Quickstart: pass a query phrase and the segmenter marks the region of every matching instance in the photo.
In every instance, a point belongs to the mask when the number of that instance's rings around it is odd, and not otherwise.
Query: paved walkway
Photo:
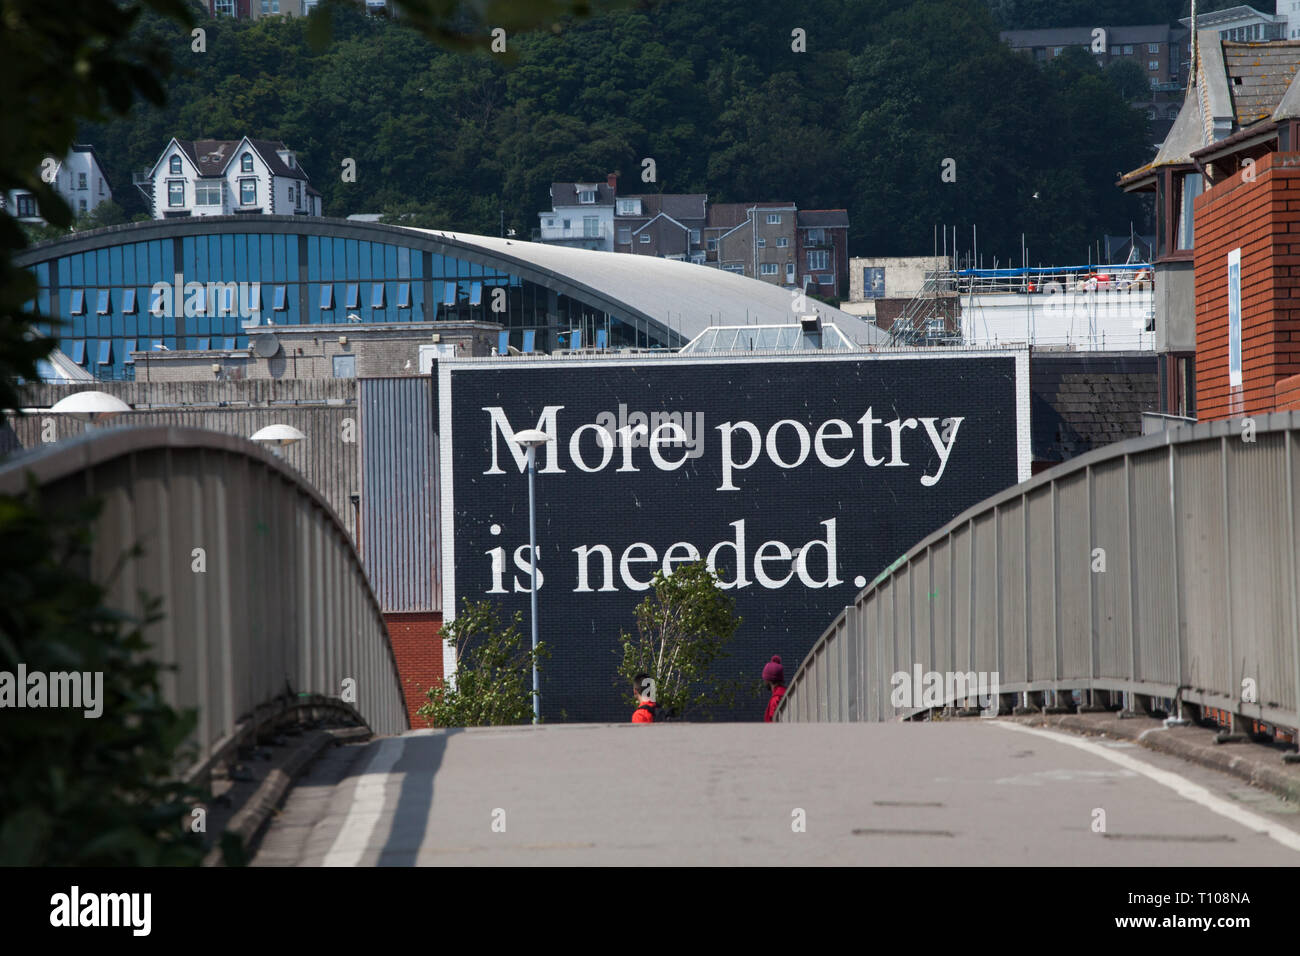
[[[925,724],[757,724],[577,725],[425,731],[333,749],[299,782],[259,846],[254,865],[683,864],[833,864],[1300,865],[1299,808],[1231,777],[1123,742],[1098,740],[986,720]]]

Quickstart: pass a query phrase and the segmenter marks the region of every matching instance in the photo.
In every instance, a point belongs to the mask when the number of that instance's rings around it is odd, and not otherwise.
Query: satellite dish
[[[278,354],[281,348],[280,342],[274,334],[264,333],[250,337],[254,354],[258,357],[268,359]]]
[[[271,445],[286,446],[304,440],[306,436],[299,430],[291,426],[283,424],[274,424],[261,429],[250,436],[251,440]]]

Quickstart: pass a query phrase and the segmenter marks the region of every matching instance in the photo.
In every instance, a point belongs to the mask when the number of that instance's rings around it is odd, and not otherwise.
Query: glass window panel
[[[371,250],[371,243],[367,241],[357,241],[357,264],[353,274],[362,279],[369,279],[373,277],[373,262]]]
[[[123,250],[122,246],[115,246],[107,250],[109,258],[108,269],[108,278],[105,284],[119,284],[124,282],[123,271]]]
[[[407,279],[411,278],[411,250],[406,247],[397,247],[397,277],[403,279]]]
[[[97,365],[103,365],[112,364],[112,344],[110,339],[103,339],[98,344],[98,348]]]
[[[321,287],[320,296],[320,306],[321,310],[329,310],[333,309],[333,284],[326,284]]]
[[[359,283],[348,283],[346,289],[346,307],[350,309],[354,309],[359,307]]]
[[[273,247],[273,236],[262,236],[259,243],[260,253],[260,264],[261,272],[260,277],[262,281],[269,282],[277,278],[275,263],[275,251]]]
[[[755,343],[755,347],[762,349],[771,349],[776,347],[778,329],[771,327],[765,327],[758,330],[758,334]]]
[[[106,289],[100,289],[97,294],[96,313],[99,315],[105,315],[111,313],[111,301],[110,290]]]
[[[383,254],[383,270],[382,275],[385,279],[398,278],[398,264],[397,247],[391,244],[382,244]]]
[[[247,309],[250,311],[258,311],[262,308],[261,283],[253,283],[248,286],[247,297]]]
[[[171,280],[177,271],[175,260],[173,241],[169,240],[156,242],[160,259],[159,276]]]
[[[274,287],[273,308],[274,311],[285,311],[287,307],[287,288],[283,285],[277,285]]]
[[[477,306],[482,304],[482,300],[483,282],[474,282],[471,284],[470,299],[470,305]]]
[[[777,347],[783,349],[790,349],[794,348],[800,334],[800,328],[793,326],[781,327],[777,342]]]
[[[226,336],[221,339],[221,348],[225,350],[235,350],[236,338],[233,336]]]
[[[123,365],[130,365],[134,364],[134,359],[131,353],[137,350],[137,340],[133,338],[128,338],[125,342],[123,360]]]
[[[78,339],[71,342],[71,350],[70,355],[72,359],[76,364],[81,365],[85,363],[86,347],[86,341]]]
[[[71,294],[70,315],[80,315],[84,313],[84,290],[80,289],[72,289]]]
[[[211,341],[211,337],[199,337],[196,341],[196,348],[202,351],[206,351],[210,349]]]
[[[299,245],[299,237],[295,233],[284,237],[285,241],[284,278],[291,281],[298,279]]]
[[[384,307],[385,299],[385,288],[383,283],[374,283],[372,287],[371,308],[380,309]]]
[[[430,278],[440,278],[445,275],[446,266],[445,257],[438,254],[430,254]]]
[[[700,351],[711,351],[717,337],[717,329],[708,329],[702,335],[696,349]]]
[[[230,275],[234,267],[236,238],[232,233],[220,236],[220,251],[219,274],[222,279],[236,279],[241,278]]]
[[[405,282],[398,284],[398,297],[397,304],[399,308],[409,308],[411,304],[410,295],[410,283]]]
[[[307,236],[306,240],[307,244],[307,273],[309,281],[318,281],[320,277],[320,236]]]
[[[134,314],[136,311],[136,296],[137,290],[134,288],[128,288],[123,291],[123,301],[122,310],[124,314]]]
[[[455,282],[448,281],[443,284],[443,293],[442,304],[450,306],[454,306],[456,302],[457,287]]]
[[[61,257],[57,262],[57,272],[60,286],[67,287],[70,283],[70,276],[71,266],[70,257]]]
[[[70,284],[75,285],[84,285],[84,276],[83,259],[82,255],[78,254],[69,257],[71,271]]]

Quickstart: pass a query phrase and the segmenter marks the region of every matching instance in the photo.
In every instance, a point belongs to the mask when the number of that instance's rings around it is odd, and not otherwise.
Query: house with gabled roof
[[[1300,221],[1300,125],[1300,40],[1233,42],[1212,27],[1195,33],[1191,83],[1176,121],[1153,160],[1121,177],[1118,184],[1124,191],[1152,194],[1155,209],[1154,321],[1161,387],[1159,412],[1207,420],[1300,407],[1300,321],[1293,310],[1300,293],[1300,270],[1291,266]]]
[[[240,214],[263,214],[321,216],[322,208],[321,194],[312,187],[308,176],[298,163],[295,153],[281,141],[244,138],[240,140],[206,140],[184,141],[173,138],[147,173],[137,181],[149,203],[151,214],[155,219]]]

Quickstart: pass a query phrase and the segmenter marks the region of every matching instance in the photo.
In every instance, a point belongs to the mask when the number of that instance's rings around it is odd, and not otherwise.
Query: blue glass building
[[[341,220],[260,215],[163,220],[117,226],[39,244],[19,255],[17,264],[33,271],[40,285],[35,307],[49,320],[42,327],[74,361],[100,378],[133,378],[132,351],[246,348],[250,331],[265,327],[339,323],[358,320],[367,324],[455,320],[496,322],[509,330],[511,346],[547,351],[571,344],[570,331],[580,329],[579,341],[609,347],[668,347],[683,344],[695,331],[668,315],[661,321],[643,308],[528,257],[546,246]],[[173,287],[201,283],[200,308],[186,309],[180,296],[158,297],[156,285]]]

